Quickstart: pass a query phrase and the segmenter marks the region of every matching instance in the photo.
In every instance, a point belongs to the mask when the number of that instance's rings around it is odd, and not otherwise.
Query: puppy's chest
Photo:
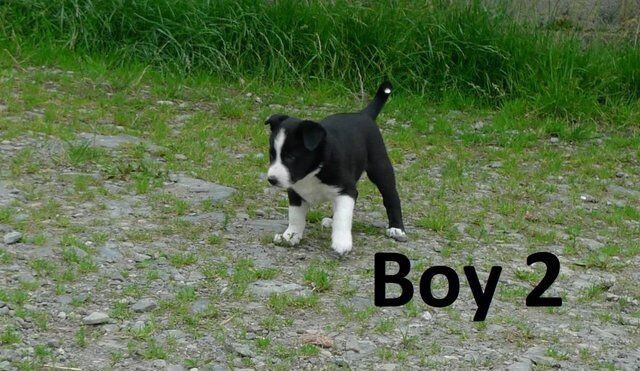
[[[314,204],[335,199],[339,194],[339,188],[323,183],[315,176],[309,176],[295,183],[291,188],[302,197],[306,201],[311,204]]]

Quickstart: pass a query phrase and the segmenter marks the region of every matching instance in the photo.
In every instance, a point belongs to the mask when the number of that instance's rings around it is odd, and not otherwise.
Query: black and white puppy
[[[373,101],[362,111],[355,113],[342,113],[331,115],[318,122],[299,119],[280,114],[273,115],[265,122],[271,127],[270,146],[270,165],[267,176],[270,184],[287,189],[289,202],[289,224],[284,233],[275,235],[274,242],[279,243],[286,242],[292,245],[298,244],[303,236],[309,204],[333,201],[333,219],[324,219],[322,225],[332,227],[332,247],[338,254],[344,254],[352,250],[352,220],[354,205],[358,195],[356,184],[364,171],[379,190],[382,195],[390,225],[385,234],[399,241],[407,241],[403,223],[400,200],[396,188],[394,171],[386,150],[380,130],[374,121],[390,95],[392,86],[386,81],[379,88]]]

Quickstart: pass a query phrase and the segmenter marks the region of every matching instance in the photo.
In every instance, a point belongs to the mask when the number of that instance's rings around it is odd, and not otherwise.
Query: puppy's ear
[[[315,150],[326,137],[326,132],[324,128],[319,124],[313,121],[305,120],[299,124],[302,131],[303,141],[306,148],[311,151]]]
[[[274,131],[282,122],[288,118],[289,118],[289,116],[281,114],[275,114],[271,116],[266,120],[265,125],[270,125],[271,130]]]

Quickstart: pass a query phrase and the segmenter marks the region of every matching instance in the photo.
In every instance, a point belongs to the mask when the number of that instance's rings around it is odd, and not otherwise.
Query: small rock
[[[156,308],[157,306],[156,302],[153,299],[149,298],[144,298],[135,303],[132,307],[132,311],[140,313],[143,312],[147,312],[152,310]]]
[[[120,272],[116,271],[111,274],[110,278],[115,281],[124,282],[124,278]]]
[[[549,139],[550,143],[556,144],[560,142],[558,141],[560,141],[558,137],[552,137]]]
[[[32,274],[28,273],[20,273],[16,278],[18,282],[28,283],[33,282],[35,281],[35,277]]]
[[[553,358],[546,356],[537,355],[531,357],[531,361],[535,364],[539,366],[543,366],[555,368],[559,368],[561,366],[559,362]]]
[[[67,318],[67,314],[63,311],[60,311],[57,315],[58,318],[63,320]]]
[[[196,314],[204,312],[208,309],[209,305],[209,301],[205,299],[198,299],[191,304],[191,309],[192,313]]]
[[[141,331],[144,329],[145,325],[144,321],[136,321],[132,326],[131,324],[131,329],[134,331]]]
[[[433,320],[433,316],[432,315],[429,311],[424,311],[421,317],[426,321],[429,322]]]
[[[577,240],[580,244],[584,246],[591,251],[598,251],[605,245],[602,243],[592,239],[578,237]]]
[[[118,251],[109,247],[104,246],[106,247],[102,247],[99,251],[99,257],[104,261],[113,263],[121,259],[122,258],[122,254]]]
[[[94,312],[89,315],[83,318],[83,323],[87,325],[97,325],[107,323],[109,320],[109,316],[106,314],[102,312]]]
[[[477,131],[482,129],[484,127],[485,123],[482,121],[476,121],[472,126],[473,129]]]
[[[161,359],[157,359],[152,362],[154,367],[159,368],[165,368],[167,365],[166,361]]]
[[[580,197],[580,198],[583,202],[588,203],[596,203],[598,202],[597,199],[590,195],[586,194],[581,196]]]
[[[159,100],[155,103],[159,105],[173,106],[175,103],[173,101],[165,100]]]
[[[188,159],[187,156],[186,156],[182,154],[179,153],[174,156],[176,160],[184,161]]]
[[[254,352],[246,345],[237,343],[232,343],[230,346],[233,351],[239,355],[243,357],[249,357],[251,358],[255,356]]]
[[[607,189],[611,192],[617,193],[624,194],[631,197],[640,199],[640,191],[635,190],[616,185],[611,184],[607,186]]]
[[[260,280],[252,283],[249,286],[250,291],[254,294],[258,296],[267,297],[275,293],[279,294],[286,293],[299,293],[305,290],[303,286],[293,283],[284,283],[276,281],[268,280]]]
[[[380,364],[376,365],[375,370],[387,371],[391,371],[395,370],[398,366],[397,364],[387,363],[383,364]]]
[[[511,371],[528,371],[532,369],[532,364],[531,360],[527,359],[524,359],[510,365],[506,368],[506,370]]]
[[[353,345],[352,349],[361,354],[368,354],[373,353],[376,349],[376,345],[371,341],[365,340],[361,340],[363,341],[358,341]]]
[[[134,256],[134,261],[137,262],[141,262],[146,261],[151,259],[152,258],[148,255],[139,253],[136,253]]]
[[[3,239],[5,244],[9,245],[12,244],[19,242],[22,238],[22,233],[21,233],[17,231],[13,231],[4,235]]]

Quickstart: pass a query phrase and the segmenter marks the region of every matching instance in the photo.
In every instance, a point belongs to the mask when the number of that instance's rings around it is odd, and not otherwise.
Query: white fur
[[[281,157],[281,153],[283,145],[286,139],[286,135],[284,129],[281,129],[278,133],[274,139],[274,148],[276,155],[276,157],[272,165],[269,167],[267,175],[269,177],[275,177],[278,181],[278,185],[279,185],[285,188],[289,187],[291,182],[291,178],[289,170],[283,165]]]
[[[341,255],[351,251],[352,247],[352,236],[351,232],[352,224],[352,220],[355,201],[352,197],[345,195],[339,195],[334,200],[334,208],[332,228],[332,248]]]
[[[316,204],[334,199],[339,195],[339,189],[336,187],[324,184],[316,176],[319,172],[321,168],[318,168],[291,186],[292,189],[305,200],[311,204]]]
[[[391,93],[391,89],[390,88],[386,88],[384,91],[385,94],[389,94]]]
[[[286,242],[292,246],[297,245],[300,241],[302,239],[306,224],[306,216],[308,209],[308,205],[304,200],[300,206],[289,206],[289,224],[284,233],[274,235],[274,243],[281,243]]]
[[[407,241],[407,237],[405,233],[405,232],[398,228],[390,228],[386,230],[386,235],[389,237],[402,242]]]

